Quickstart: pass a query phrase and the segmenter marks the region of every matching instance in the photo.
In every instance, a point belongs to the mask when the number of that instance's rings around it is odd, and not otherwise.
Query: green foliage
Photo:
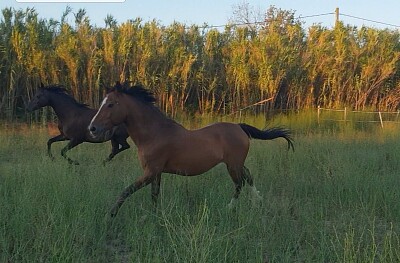
[[[400,208],[398,204],[400,157],[399,133],[388,130],[369,131],[307,128],[308,124],[303,123],[302,132],[294,135],[296,152],[287,152],[285,142],[277,140],[265,142],[252,141],[246,165],[252,173],[263,200],[259,206],[252,207],[249,188],[245,186],[235,210],[229,210],[227,206],[235,188],[222,164],[201,176],[187,177],[164,174],[158,209],[153,209],[149,187],[140,190],[128,199],[115,219],[110,219],[108,214],[110,207],[124,187],[132,182],[142,172],[134,148],[121,154],[104,167],[100,162],[110,149],[110,144],[83,144],[70,152],[81,161],[81,166],[70,166],[59,154],[53,162],[46,155],[47,131],[21,127],[0,129],[0,197],[0,262],[265,262],[378,262],[400,262]],[[273,123],[292,123],[293,117],[274,118]],[[64,143],[54,144],[54,153],[61,151]],[[299,119],[305,120],[311,117],[305,112]],[[262,121],[246,119],[246,122],[260,123]]]
[[[119,23],[110,15],[105,17],[105,28],[92,26],[83,8],[74,13],[68,6],[59,21],[39,19],[35,9],[19,10],[8,8],[2,10],[3,18],[0,22],[0,76],[4,83],[0,88],[0,118],[10,120],[18,118],[29,119],[24,110],[25,104],[41,81],[47,84],[61,83],[67,87],[77,99],[94,107],[98,106],[104,93],[104,89],[118,80],[144,84],[156,94],[161,109],[174,117],[182,113],[217,114],[228,114],[262,100],[272,98],[265,104],[265,109],[305,109],[318,106],[327,107],[347,107],[356,109],[373,108],[383,110],[397,109],[400,101],[399,82],[400,35],[398,31],[365,27],[357,28],[338,22],[334,28],[326,28],[316,24],[305,30],[293,12],[272,7],[267,10],[264,24],[255,26],[228,26],[222,30],[202,28],[196,25],[189,26],[176,22],[167,26],[155,21],[144,22],[138,18]],[[68,23],[67,17],[73,15],[73,24]],[[48,113],[41,113],[45,120]]]

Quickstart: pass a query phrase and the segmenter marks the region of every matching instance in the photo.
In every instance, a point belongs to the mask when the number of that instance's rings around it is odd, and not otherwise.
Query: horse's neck
[[[129,135],[138,147],[139,147],[144,143],[150,142],[155,143],[155,141],[159,139],[161,134],[165,133],[169,134],[181,130],[185,130],[182,126],[173,120],[169,119],[157,109],[147,106],[142,107],[132,106],[129,110],[129,115],[127,116],[126,123]]]
[[[70,118],[74,116],[79,109],[79,106],[72,101],[64,98],[61,95],[53,94],[50,100],[50,105],[48,106],[51,106],[55,112],[59,120],[62,121]]]

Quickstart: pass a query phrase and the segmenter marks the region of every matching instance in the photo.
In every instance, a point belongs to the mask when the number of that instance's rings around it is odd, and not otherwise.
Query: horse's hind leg
[[[232,209],[233,208],[234,208],[236,202],[240,194],[241,190],[245,183],[245,179],[243,175],[243,170],[240,168],[236,168],[228,166],[228,171],[235,185],[235,192],[229,204],[228,203],[228,208]]]
[[[126,139],[127,141],[127,137],[118,137],[117,139],[118,143],[122,146],[119,148],[119,152],[118,153],[130,148],[130,146],[127,142]]]
[[[242,168],[236,168],[228,167],[228,170],[231,177],[235,184],[235,192],[233,197],[228,205],[229,208],[233,208],[240,194],[242,188],[245,184],[245,182],[247,182],[251,188],[252,200],[253,205],[254,205],[262,199],[259,193],[259,192],[254,185],[254,181],[252,176],[248,168],[244,166],[240,167]]]
[[[113,138],[112,140],[111,138],[112,147],[112,151],[106,160],[104,160],[104,163],[112,160],[115,156],[116,155],[121,152],[125,150],[130,148],[130,146],[126,141],[126,139],[122,140],[117,140]]]
[[[262,198],[259,193],[254,184],[254,181],[252,176],[248,168],[244,166],[243,167],[243,176],[244,178],[251,188],[252,201],[253,205],[257,204],[258,202],[262,200]]]

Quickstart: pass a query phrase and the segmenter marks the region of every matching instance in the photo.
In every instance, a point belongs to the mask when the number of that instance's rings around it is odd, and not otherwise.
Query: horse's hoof
[[[138,224],[141,224],[145,223],[146,219],[147,221],[148,216],[146,215],[144,215],[140,217],[138,221]]]
[[[113,207],[110,212],[110,216],[113,218],[116,217],[116,216],[118,212],[118,208],[117,207]]]
[[[232,198],[230,202],[227,206],[229,210],[234,210],[236,207],[237,199],[233,198]]]
[[[263,200],[261,196],[258,196],[258,197],[251,200],[252,206],[253,207],[257,207],[261,205],[262,205],[262,200]]]

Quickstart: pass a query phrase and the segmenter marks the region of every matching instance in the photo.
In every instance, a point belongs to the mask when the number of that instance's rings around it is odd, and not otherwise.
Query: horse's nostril
[[[90,126],[89,130],[92,132],[96,131],[96,127],[94,126]]]

